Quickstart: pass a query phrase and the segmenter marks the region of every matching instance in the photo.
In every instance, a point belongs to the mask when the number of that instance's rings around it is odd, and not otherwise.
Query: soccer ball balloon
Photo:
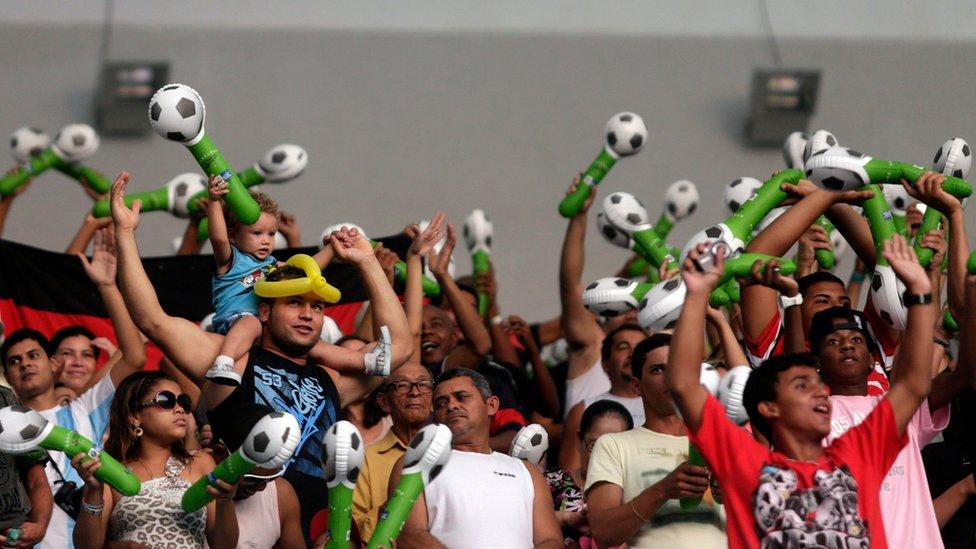
[[[493,224],[489,219],[485,211],[481,209],[474,209],[465,220],[462,231],[465,242],[469,252],[473,253],[477,251],[482,251],[489,252],[492,244],[493,234]]]
[[[725,408],[726,413],[731,420],[738,425],[743,425],[749,420],[748,415],[742,403],[744,388],[752,369],[746,365],[739,365],[728,371],[721,381],[717,395],[718,398]]]
[[[183,84],[176,83],[163,86],[150,99],[148,112],[150,124],[157,133],[166,139],[183,143],[191,142],[204,133],[205,105],[199,94],[192,88]]]
[[[541,425],[533,423],[522,427],[517,434],[512,443],[509,454],[512,457],[525,461],[534,465],[539,465],[543,460],[549,447],[549,440],[548,433]]]
[[[282,412],[272,412],[259,420],[254,426],[246,437],[240,450],[245,457],[262,468],[278,468],[289,460],[297,448],[301,437],[301,429],[296,418],[290,414]]]
[[[699,203],[700,198],[695,184],[688,180],[679,180],[671,184],[665,192],[665,210],[672,220],[680,220],[694,213]]]
[[[38,447],[39,442],[48,434],[53,426],[37,412],[20,405],[13,405],[0,409],[0,451],[11,453],[22,453],[30,451]]]
[[[643,119],[637,114],[630,112],[622,112],[613,116],[607,123],[605,129],[607,147],[619,156],[627,156],[637,154],[644,145],[647,139],[647,129]]]
[[[605,213],[601,211],[597,213],[596,222],[598,230],[603,237],[612,244],[621,248],[632,249],[633,242],[628,233],[618,229],[612,224],[607,221]]]
[[[606,317],[615,317],[637,308],[639,300],[633,294],[640,284],[636,281],[624,278],[609,277],[599,279],[587,285],[583,292],[582,300],[587,309],[596,314]]]
[[[408,474],[420,471],[425,484],[436,478],[447,464],[450,458],[451,452],[452,433],[446,425],[440,424],[430,424],[421,429],[411,440],[405,453],[403,473]]]
[[[343,420],[335,423],[326,431],[323,442],[324,448],[324,472],[326,483],[329,488],[342,484],[353,490],[365,457],[365,445],[357,428],[348,421]]]
[[[870,294],[872,299],[872,303],[882,321],[891,328],[897,330],[904,330],[906,324],[907,314],[902,297],[905,287],[898,278],[891,267],[878,265],[875,269],[872,277]]]
[[[802,169],[804,162],[804,153],[808,141],[805,134],[799,131],[795,131],[790,134],[784,142],[783,149],[784,160],[788,168],[795,169]]]
[[[740,255],[745,250],[745,246],[744,242],[735,236],[727,225],[722,223],[707,228],[701,231],[689,239],[682,251],[680,257],[679,264],[682,264],[687,257],[689,252],[697,247],[700,243],[707,242],[711,243],[708,252],[713,255],[722,247],[726,248],[725,259]]]
[[[100,142],[98,135],[92,127],[86,124],[71,124],[62,128],[55,136],[53,142],[56,149],[62,153],[61,156],[66,160],[73,162],[86,158],[94,154],[98,150]]]
[[[871,181],[864,167],[872,158],[852,149],[841,147],[834,147],[813,154],[806,163],[805,172],[808,178],[814,183],[828,190],[841,191],[856,190]]]
[[[721,380],[721,376],[714,365],[709,363],[702,363],[700,371],[700,382],[712,395],[716,395],[718,392]]]
[[[191,198],[201,191],[206,190],[208,181],[206,177],[198,173],[188,172],[179,175],[175,177],[166,184],[168,196],[169,211],[174,215],[181,218],[187,218],[190,216],[189,205]]]
[[[730,213],[735,213],[747,201],[756,194],[757,190],[761,187],[762,182],[757,179],[750,177],[741,177],[729,183],[724,190],[724,201],[727,208]]]
[[[642,328],[651,332],[666,329],[678,320],[685,299],[686,291],[684,283],[680,278],[673,278],[655,285],[641,300],[638,306],[638,322]]]
[[[882,185],[882,191],[892,213],[899,216],[905,216],[907,208],[910,204],[912,200],[910,196],[901,185]]]
[[[22,164],[26,164],[33,157],[37,156],[50,145],[51,139],[46,133],[39,129],[31,127],[21,127],[13,132],[10,139],[10,145],[11,153],[16,162]]]
[[[972,165],[971,149],[966,141],[960,138],[956,138],[946,141],[937,152],[933,161],[933,165],[935,170],[945,175],[952,176],[962,179],[967,177]]]
[[[602,206],[607,221],[618,229],[631,234],[651,227],[648,213],[643,204],[630,193],[622,192],[615,192],[604,198]]]
[[[308,165],[308,157],[306,151],[300,146],[292,144],[280,144],[269,150],[258,163],[259,170],[268,182],[275,183],[282,183],[295,178],[301,174]]]
[[[814,155],[819,152],[830,148],[839,146],[837,139],[833,134],[825,130],[818,130],[809,137],[804,148],[803,157],[804,164]]]
[[[835,259],[841,259],[847,252],[850,246],[839,230],[834,229],[829,235]]]

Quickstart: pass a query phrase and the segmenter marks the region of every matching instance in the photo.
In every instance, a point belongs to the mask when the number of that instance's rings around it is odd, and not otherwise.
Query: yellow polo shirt
[[[406,448],[391,428],[384,437],[366,447],[364,462],[354,490],[352,516],[358,527],[363,540],[369,540],[376,526],[380,507],[387,502],[390,475],[397,460],[405,454]]]

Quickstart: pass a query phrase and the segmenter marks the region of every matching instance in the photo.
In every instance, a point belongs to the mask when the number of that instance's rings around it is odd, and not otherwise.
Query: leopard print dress
[[[179,476],[185,466],[178,460],[170,456],[165,467],[164,476],[143,482],[137,496],[121,497],[114,506],[109,523],[108,540],[140,542],[153,549],[171,549],[200,548],[204,546],[206,520],[206,507],[191,514],[184,512],[181,506],[182,496],[191,483]]]

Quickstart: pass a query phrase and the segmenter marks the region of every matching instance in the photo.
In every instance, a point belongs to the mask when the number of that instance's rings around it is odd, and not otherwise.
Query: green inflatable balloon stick
[[[721,382],[721,376],[712,364],[703,363],[700,368],[700,383],[707,391],[713,395],[717,395]],[[708,466],[698,447],[696,445],[689,442],[689,453],[688,462],[693,465],[707,468]],[[689,498],[680,498],[679,503],[683,510],[689,510],[697,508],[700,504],[702,499],[701,497],[691,497]]]
[[[960,138],[954,138],[945,142],[936,153],[933,163],[933,171],[961,179],[968,177],[972,164],[971,148],[966,141]],[[937,230],[944,223],[944,216],[934,208],[928,207],[924,212],[922,222],[915,236],[914,249],[921,265],[926,266],[931,262],[934,251],[921,245],[924,235],[933,230]]]
[[[452,433],[445,424],[431,424],[420,430],[411,441],[405,454],[402,474],[393,494],[381,510],[378,523],[366,549],[390,548],[392,541],[397,538],[407,517],[417,498],[427,485],[435,479],[449,462],[451,451]]]
[[[206,175],[211,176],[220,175],[228,184],[229,191],[226,200],[231,210],[240,222],[249,225],[255,223],[260,215],[260,209],[257,203],[249,194],[227,161],[205,131],[205,105],[199,94],[192,88],[183,84],[168,84],[159,89],[150,100],[148,111],[150,123],[156,132],[166,139],[178,142],[186,146]]]
[[[95,473],[96,477],[124,495],[133,496],[140,491],[140,481],[135,474],[106,452],[94,448],[93,442],[78,433],[48,421],[35,411],[19,405],[14,405],[0,409],[0,451],[16,454],[23,454],[40,448],[62,452],[72,457],[82,452],[87,455],[86,461],[90,458],[100,460],[101,465]]]
[[[868,221],[875,247],[876,262],[870,287],[870,295],[872,303],[884,323],[895,330],[903,330],[907,317],[907,312],[902,302],[903,285],[899,280],[883,255],[884,243],[891,240],[898,232],[893,220],[893,216],[880,186],[875,184],[863,186],[863,190],[871,190],[875,195],[862,201],[863,214]]]
[[[191,206],[195,197],[201,190],[206,194],[207,178],[198,173],[188,172],[176,176],[164,185],[153,190],[134,193],[127,193],[124,199],[125,204],[131,208],[136,199],[141,201],[141,212],[156,211],[166,211],[179,218],[188,218],[191,214]],[[99,218],[107,217],[111,215],[109,199],[100,199],[95,202],[92,208],[92,215]]]
[[[621,112],[613,116],[607,123],[605,129],[606,142],[597,157],[582,174],[580,181],[575,190],[561,201],[559,205],[559,213],[566,218],[573,217],[579,213],[584,203],[591,193],[594,186],[598,185],[620,157],[633,155],[639,152],[647,141],[647,129],[643,120],[639,115],[631,112]]]
[[[841,191],[858,189],[869,184],[900,184],[902,179],[914,184],[920,176],[928,170],[920,166],[899,162],[876,159],[851,149],[842,147],[835,147],[810,157],[805,167],[807,177],[813,182],[826,189]],[[972,187],[963,179],[950,175],[942,185],[943,190],[960,199],[966,198],[972,194]]]
[[[301,429],[295,417],[290,414],[282,412],[272,412],[259,420],[245,437],[243,445],[218,464],[213,471],[202,477],[187,489],[182,498],[181,505],[184,511],[192,513],[206,506],[214,497],[206,490],[219,479],[231,484],[236,484],[243,475],[257,468],[276,469],[288,462],[297,448],[301,438]]]
[[[22,164],[16,168],[10,173],[0,177],[0,196],[7,196],[12,194],[32,177],[36,176],[51,168],[77,162],[94,154],[98,149],[100,142],[97,134],[92,127],[84,124],[71,124],[61,129],[49,146],[41,150],[31,149],[31,154],[23,160]],[[16,155],[21,153],[12,151]]]
[[[51,138],[40,129],[25,126],[14,131],[10,139],[10,152],[16,162],[21,165],[29,164],[31,159],[39,155],[51,145]],[[87,167],[77,161],[73,162],[61,160],[52,166],[66,175],[81,182],[100,194],[106,194],[110,189],[112,181],[96,170]],[[86,130],[80,130],[85,132],[84,136],[73,130],[71,137],[77,137],[84,141],[94,135]],[[94,134],[97,143],[98,135]]]
[[[329,511],[326,549],[348,549],[351,536],[352,514],[352,502],[355,485],[365,457],[365,445],[361,435],[355,426],[349,422],[344,420],[337,422],[327,430],[324,439],[324,456],[325,478],[328,487],[329,501]]]
[[[797,131],[793,132],[784,140],[783,151],[784,159],[788,168],[802,170],[807,156],[816,152],[836,145],[836,139],[831,133],[823,130],[814,133],[816,138],[811,142],[802,132]],[[817,249],[814,256],[821,268],[831,270],[836,262],[834,250],[826,249]],[[825,229],[829,237],[835,229],[832,224],[824,215],[815,222]],[[830,139],[834,140],[832,145]]]
[[[466,219],[463,228],[463,234],[472,259],[473,271],[475,275],[489,272],[490,268],[489,257],[493,234],[493,225],[483,210],[475,208]],[[487,294],[479,292],[478,297],[478,313],[483,317],[488,314],[489,298]]]
[[[664,196],[664,209],[653,227],[655,231],[662,240],[666,239],[676,222],[684,219],[694,213],[698,206],[700,199],[697,187],[691,180],[679,180],[672,183],[666,190]]]
[[[650,223],[647,211],[641,202],[635,198],[632,194],[623,192],[615,192],[604,198],[602,205],[606,223],[619,233],[623,233],[618,239],[626,237],[633,241],[633,249],[655,268],[665,264],[672,268],[678,267],[670,248],[655,231]],[[604,235],[608,237],[608,231],[603,229]]]

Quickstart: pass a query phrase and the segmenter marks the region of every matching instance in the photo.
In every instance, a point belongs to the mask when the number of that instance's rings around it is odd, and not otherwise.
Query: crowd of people
[[[337,338],[324,331],[330,306],[319,292],[264,298],[254,292],[255,283],[303,279],[309,273],[272,257],[276,233],[284,234],[291,248],[302,243],[295,220],[266,195],[251,191],[262,212],[254,225],[241,224],[223,202],[228,186],[219,176],[210,179],[208,203],[192,221],[180,253],[198,253],[195,224],[207,219],[214,255],[212,327],[166,313],[141,261],[137,241],[140,207],[124,201],[130,176],[123,171],[110,190],[111,218],[88,218],[70,246],[103,301],[115,333],[97,334],[77,325],[49,334],[7,321],[0,355],[7,387],[0,387],[0,406],[19,404],[91,440],[137,475],[142,487],[134,497],[119,493],[96,474],[103,463],[87,454],[0,455],[0,542],[11,547],[195,547],[284,548],[336,546],[326,528],[330,497],[323,463],[326,431],[343,418],[355,424],[367,448],[353,494],[351,547],[366,546],[405,468],[404,458],[413,436],[431,422],[448,426],[453,436],[449,463],[421,492],[396,540],[397,548],[468,547],[688,548],[733,547],[976,547],[976,507],[967,400],[973,393],[976,327],[976,277],[965,270],[969,252],[961,201],[940,188],[945,176],[929,172],[903,187],[916,202],[943,214],[942,226],[920,237],[934,257],[923,267],[909,241],[922,224],[919,214],[911,215],[904,233],[873,243],[867,220],[853,209],[873,192],[828,190],[806,181],[787,186],[792,207],[747,243],[745,252],[783,257],[795,248],[796,273],[787,277],[778,260],[757,261],[740,281],[741,298],[721,308],[709,303],[732,249],[699,244],[674,268],[663,262],[654,278],[684,284],[684,303],[676,320],[658,331],[641,325],[636,310],[599,317],[584,304],[584,244],[596,189],[568,222],[558,268],[559,317],[529,324],[533,311],[501,311],[494,270],[455,278],[450,269],[458,232],[442,211],[403,230],[411,242],[403,258],[348,226],[325,235],[315,261],[321,269],[338,260],[354,269],[368,298],[354,331]],[[298,448],[284,467],[255,469],[234,483],[211,479],[209,504],[191,513],[180,507],[184,491],[241,446],[253,425],[274,411],[293,414],[302,430]],[[883,320],[863,285],[876,265],[890,265],[903,289],[904,328]],[[829,217],[859,257],[848,283],[817,264],[815,252],[832,248],[818,217]],[[509,456],[514,438],[525,425],[538,424],[548,436],[548,452],[539,464]],[[422,276],[426,269],[437,282],[439,295],[425,298]],[[146,369],[148,342],[163,352],[158,368]],[[15,200],[16,194],[0,199],[0,226]],[[718,394],[708,388],[703,371],[721,379]],[[400,260],[407,270],[405,284],[394,273]]]

